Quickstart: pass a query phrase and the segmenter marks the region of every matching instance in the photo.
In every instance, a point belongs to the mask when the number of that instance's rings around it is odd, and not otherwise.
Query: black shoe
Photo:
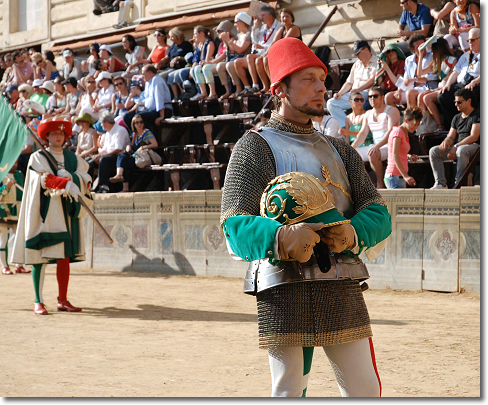
[[[93,12],[94,15],[98,16],[102,14],[102,10],[96,9],[94,9]]]
[[[109,6],[108,8],[109,12],[114,12],[119,10],[119,6]]]

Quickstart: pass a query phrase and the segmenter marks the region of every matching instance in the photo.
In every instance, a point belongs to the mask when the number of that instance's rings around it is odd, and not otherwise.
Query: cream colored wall
[[[88,216],[82,218],[85,234],[86,262],[72,263],[72,267],[127,271],[147,271],[163,274],[178,274],[243,278],[248,266],[246,262],[233,260],[227,252],[226,243],[219,226],[222,192],[214,190],[194,191],[94,194],[93,211],[115,243],[110,244]],[[367,282],[372,289],[430,290],[452,292],[461,291],[480,292],[480,187],[463,187],[459,190],[440,191],[420,189],[398,190],[379,190],[386,202],[392,219],[392,233],[387,240],[385,249],[378,258],[370,263],[362,253],[371,277]]]

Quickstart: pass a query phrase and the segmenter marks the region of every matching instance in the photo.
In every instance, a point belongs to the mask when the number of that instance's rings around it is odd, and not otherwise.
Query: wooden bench
[[[174,117],[168,118],[161,123],[161,125],[166,126],[191,125],[203,125],[207,144],[218,144],[221,139],[214,139],[213,129],[214,131],[214,124],[219,123],[227,123],[238,122],[247,123],[252,121],[257,114],[253,112],[247,112],[245,113],[229,114],[213,116],[213,115],[193,117],[194,116],[182,117]]]
[[[220,190],[223,176],[222,173],[227,167],[227,163],[209,162],[211,163],[195,163],[173,164],[153,165],[147,168],[139,169],[140,171],[147,172],[159,172],[164,171],[170,173],[170,180],[171,184],[167,191],[177,191],[187,189],[186,185],[181,186],[181,172],[197,171],[201,171],[203,170],[209,172],[213,185],[213,190]]]

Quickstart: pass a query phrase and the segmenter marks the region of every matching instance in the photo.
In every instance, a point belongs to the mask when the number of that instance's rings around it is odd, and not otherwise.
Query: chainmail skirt
[[[358,280],[335,280],[333,281],[316,281],[293,283],[273,287],[257,294],[257,301],[259,336],[259,347],[264,349],[283,346],[294,347],[299,346],[306,347],[335,345],[360,340],[372,336],[369,316]]]

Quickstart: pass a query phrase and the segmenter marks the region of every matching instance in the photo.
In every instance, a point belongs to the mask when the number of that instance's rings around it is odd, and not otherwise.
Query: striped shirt
[[[376,121],[374,118],[374,113],[371,113],[368,118],[368,124],[371,131],[373,135],[373,141],[375,145],[381,140],[388,129],[388,116],[387,112],[393,107],[388,105],[387,105],[384,111],[377,116]]]

